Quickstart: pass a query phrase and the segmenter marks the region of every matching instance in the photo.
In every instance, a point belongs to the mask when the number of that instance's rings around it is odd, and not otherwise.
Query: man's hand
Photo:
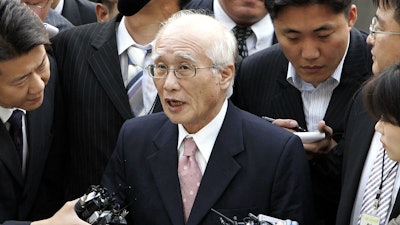
[[[90,224],[80,219],[76,213],[74,208],[76,203],[78,200],[77,198],[76,200],[67,202],[63,207],[50,218],[44,220],[33,222],[32,221],[31,225],[88,225]]]
[[[319,155],[321,155],[329,153],[337,144],[332,138],[333,131],[331,127],[327,126],[323,120],[318,123],[318,129],[320,132],[325,133],[325,137],[323,140],[312,143],[307,144],[303,144],[308,159],[311,159]],[[273,124],[277,125],[291,132],[296,132],[293,128],[298,126],[298,122],[296,120],[288,119],[277,119],[273,121]]]

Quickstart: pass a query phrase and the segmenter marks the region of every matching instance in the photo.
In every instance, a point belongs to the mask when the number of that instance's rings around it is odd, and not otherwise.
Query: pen
[[[290,129],[293,129],[298,132],[307,132],[307,130],[299,126],[297,126]],[[275,119],[265,116],[260,117],[272,123]]]

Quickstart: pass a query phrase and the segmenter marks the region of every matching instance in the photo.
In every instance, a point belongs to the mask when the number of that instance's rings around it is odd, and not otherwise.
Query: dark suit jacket
[[[119,131],[124,121],[133,117],[127,94],[122,78],[116,40],[116,24],[123,18],[119,16],[109,22],[103,23],[95,23],[73,28],[60,33],[53,41],[53,47],[56,57],[62,84],[67,118],[66,134],[68,138],[70,158],[68,160],[69,164],[68,185],[68,199],[79,197],[84,193],[90,185],[99,183],[109,158],[115,147]],[[161,105],[158,100],[153,112],[163,111]]]
[[[213,1],[215,0],[192,0],[183,8],[188,9],[203,9],[207,10],[212,13],[213,13]],[[273,41],[272,39],[272,44],[274,44],[278,43],[278,41],[274,32]]]
[[[57,86],[57,69],[55,65],[55,61],[50,58],[52,71],[49,82],[46,86],[44,99],[42,105],[37,109],[26,113],[26,130],[29,154],[28,154],[25,178],[23,175],[15,146],[3,122],[0,119],[0,191],[0,223],[9,224],[24,224],[23,222],[9,221],[12,220],[33,220],[46,218],[58,210],[63,202],[62,195],[58,191],[59,186],[54,186],[55,183],[62,183],[62,178],[53,176],[48,171],[56,172],[63,166],[59,165],[55,165],[47,162],[55,156],[61,154],[62,149],[57,147],[56,139],[57,129],[55,125],[59,123],[59,118],[55,116],[58,111],[57,106],[60,96],[56,94],[59,90]]]
[[[278,44],[250,56],[243,60],[238,71],[237,78],[235,84],[232,100],[237,106],[245,110],[260,116],[266,116],[276,118],[289,118],[297,120],[300,126],[306,127],[303,105],[300,91],[299,91],[286,80],[288,67],[288,61],[281,50],[280,45]],[[339,141],[343,133],[345,121],[345,113],[352,96],[364,81],[372,74],[371,70],[372,60],[370,53],[370,49],[365,42],[366,34],[352,28],[350,35],[350,45],[344,63],[340,83],[335,89],[330,100],[324,119],[327,125],[333,128],[334,133],[333,138],[337,141]],[[313,184],[313,190],[316,197],[316,209],[319,211],[318,215],[328,221],[333,221],[335,220],[340,191],[341,152],[333,151],[329,154],[310,161]]]
[[[225,119],[215,143],[198,191],[187,225],[202,224],[220,224],[218,216],[209,210],[213,208],[231,218],[236,215],[240,221],[251,212],[256,215],[262,213],[275,217],[296,220],[301,224],[311,224],[310,217],[311,207],[308,168],[301,142],[297,137],[252,115],[237,108],[230,103]],[[122,128],[115,152],[111,158],[103,179],[102,184],[110,190],[117,193],[117,197],[123,206],[127,205],[130,212],[128,224],[177,225],[184,225],[182,202],[177,172],[178,158],[177,150],[178,130],[177,125],[172,123],[163,112],[127,121]],[[121,192],[125,186],[131,186],[131,191]]]
[[[362,92],[358,92],[352,100],[352,104],[349,112],[344,135],[338,147],[343,149],[343,166],[342,189],[342,193],[339,204],[339,207],[336,224],[339,225],[346,224],[350,224],[351,215],[364,165],[375,130],[374,129],[377,120],[370,116],[363,103]],[[390,219],[395,218],[400,214],[400,196],[397,194],[393,209],[390,215]]]
[[[62,15],[69,20],[72,24],[76,26],[90,23],[97,22],[97,19],[95,11],[95,3],[91,2],[87,0],[65,0],[64,3],[63,9],[61,15]]]

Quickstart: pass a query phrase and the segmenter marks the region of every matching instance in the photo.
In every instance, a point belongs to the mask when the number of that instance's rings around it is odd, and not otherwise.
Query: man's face
[[[45,19],[51,6],[51,4],[53,0],[21,0],[21,2],[23,2],[28,5],[30,9],[34,11],[41,19],[43,21],[45,21]]]
[[[182,124],[189,133],[195,133],[206,125],[217,115],[226,96],[226,92],[233,75],[233,69],[230,73],[220,72],[224,70],[222,68],[217,75],[213,73],[211,68],[205,68],[201,69],[197,69],[195,77],[181,78],[177,78],[172,70],[170,70],[165,78],[154,78],[154,82],[156,86],[165,113],[173,123]],[[207,38],[204,38],[193,28],[186,27],[186,31],[183,27],[179,28],[180,33],[168,31],[164,32],[160,38],[155,49],[156,58],[154,62],[155,65],[165,65],[170,69],[186,68],[191,65],[198,67],[206,67],[211,66],[212,62],[205,54],[205,43]]]
[[[48,81],[50,76],[50,67],[48,58],[44,46],[40,45],[32,49],[29,53],[10,60],[0,61],[0,106],[7,108],[11,108],[15,107],[24,109],[29,111],[37,108],[42,104],[44,95],[44,88]]]
[[[372,70],[374,74],[379,74],[385,68],[396,62],[400,61],[400,34],[388,34],[374,33],[374,39],[371,39],[371,34],[367,39],[367,43],[372,46],[371,52],[373,61]],[[374,29],[379,32],[379,31],[390,32],[400,32],[400,25],[394,18],[394,13],[395,13],[393,8],[387,9],[382,8],[378,8],[376,12],[376,24],[374,25]]]
[[[335,70],[342,59],[347,48],[349,37],[349,32],[354,24],[357,17],[357,10],[353,5],[347,19],[345,13],[336,13],[327,5],[319,4],[304,6],[288,6],[281,10],[275,19],[274,24],[276,35],[284,53],[287,58],[294,66],[298,75],[305,81],[312,84],[316,87],[322,82],[328,79]]]
[[[267,13],[265,6],[264,0],[219,0],[222,7],[227,14],[236,24],[244,26],[250,26],[255,23],[262,19]]]

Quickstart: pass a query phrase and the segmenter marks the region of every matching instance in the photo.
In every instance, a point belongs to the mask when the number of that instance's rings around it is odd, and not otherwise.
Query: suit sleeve
[[[272,211],[271,215],[291,215],[293,218],[281,218],[295,220],[301,224],[309,225],[314,223],[314,208],[312,199],[311,184],[309,169],[305,154],[301,142],[297,136],[291,136],[288,140],[282,151],[281,157],[279,159],[278,165],[275,176],[273,192],[272,196],[274,196],[271,201]]]

